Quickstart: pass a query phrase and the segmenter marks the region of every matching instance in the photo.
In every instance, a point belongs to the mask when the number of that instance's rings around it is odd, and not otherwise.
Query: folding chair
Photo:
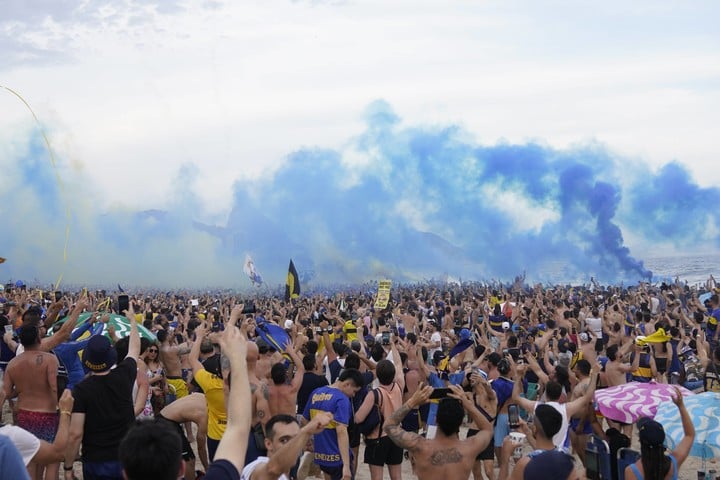
[[[624,480],[624,475],[626,467],[637,462],[640,458],[640,452],[636,450],[629,448],[620,448],[617,453],[617,468],[618,480]]]
[[[589,437],[586,449],[586,468],[587,478],[591,480],[612,480],[610,450],[608,443],[600,438],[593,434]]]

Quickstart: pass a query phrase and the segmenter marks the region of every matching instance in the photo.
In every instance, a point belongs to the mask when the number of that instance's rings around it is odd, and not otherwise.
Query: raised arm
[[[130,331],[128,347],[128,353],[126,358],[131,358],[137,361],[140,353],[141,343],[137,323],[135,319],[135,313],[131,302],[129,308],[124,314],[129,321],[130,325]]]
[[[200,350],[202,342],[205,336],[206,330],[205,323],[201,322],[195,330],[195,340],[192,345],[188,359],[194,375],[201,371],[205,369],[202,364],[199,360]],[[226,331],[232,328],[226,328],[225,332]]]
[[[40,347],[42,351],[49,352],[59,345],[69,340],[72,331],[75,327],[79,316],[87,305],[87,296],[83,294],[77,302],[70,316],[58,331],[51,336],[43,339]]]
[[[522,408],[528,412],[533,412],[535,408],[537,402],[529,400],[521,396],[522,378],[524,371],[524,367],[518,367],[515,371],[512,394],[511,398],[512,402],[516,403]]]
[[[214,460],[227,460],[235,466],[238,472],[243,469],[249,434],[252,412],[250,387],[248,375],[246,358],[247,352],[247,341],[237,328],[229,328],[224,330],[220,343],[223,354],[229,358],[231,373],[231,388],[228,401],[227,410],[228,423],[224,434],[218,446]]]
[[[590,374],[590,379],[585,391],[582,396],[566,404],[567,417],[575,417],[586,409],[587,405],[592,402],[593,396],[595,392],[599,373],[601,369],[600,365],[597,363],[592,366]]]
[[[676,394],[672,401],[677,405],[680,414],[682,423],[684,436],[672,453],[678,463],[678,470],[689,454],[695,437],[695,429],[691,418],[684,404],[683,396],[678,387],[674,387]]]
[[[297,392],[301,387],[305,370],[302,360],[294,348],[293,344],[288,344],[285,351],[291,358],[296,368],[295,373],[291,382],[291,388],[293,392]]]
[[[413,432],[405,431],[400,424],[406,415],[412,410],[427,402],[434,388],[423,384],[407,401],[386,420],[384,425],[383,430],[397,446],[408,450],[414,452],[418,451],[426,440],[421,436]]]
[[[479,452],[486,448],[493,438],[493,425],[488,420],[478,409],[473,401],[469,399],[461,387],[457,385],[449,385],[451,392],[450,397],[454,398],[460,401],[463,407],[468,413],[471,419],[473,420],[480,431],[476,436],[471,437],[466,441],[474,443]]]
[[[246,480],[277,480],[284,472],[288,471],[296,464],[298,457],[303,450],[308,441],[313,435],[321,433],[333,419],[333,415],[329,412],[318,412],[300,431],[297,435],[275,452],[272,455],[267,463],[260,463]]]

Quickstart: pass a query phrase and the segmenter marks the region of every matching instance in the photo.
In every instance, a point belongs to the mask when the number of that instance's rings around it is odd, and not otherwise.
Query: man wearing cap
[[[76,385],[73,394],[75,399],[70,426],[70,438],[64,460],[65,478],[69,480],[73,478],[73,466],[82,442],[83,479],[88,480],[99,479],[123,479],[122,466],[119,459],[118,449],[121,442],[135,418],[132,391],[137,372],[137,361],[141,345],[132,305],[129,310],[123,313],[129,319],[130,329],[128,355],[113,369],[118,355],[106,336],[98,335],[91,338],[82,354],[83,365],[89,369],[90,375]]]

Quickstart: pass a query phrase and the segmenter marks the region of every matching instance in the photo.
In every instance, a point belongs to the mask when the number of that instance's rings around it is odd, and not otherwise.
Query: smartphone
[[[382,344],[385,345],[390,345],[390,332],[383,332],[382,335]]]
[[[508,420],[510,428],[513,429],[519,428],[520,424],[519,406],[516,404],[509,404],[508,407]]]
[[[129,310],[129,299],[128,295],[118,295],[118,313],[123,315],[125,311]]]
[[[452,391],[448,388],[434,388],[429,398],[432,399],[438,399],[447,398],[449,394]]]
[[[55,291],[54,294],[54,298],[55,302],[58,302],[62,300],[62,292],[60,291]]]
[[[13,331],[13,326],[11,325],[5,325],[4,327],[5,333],[12,333]]]

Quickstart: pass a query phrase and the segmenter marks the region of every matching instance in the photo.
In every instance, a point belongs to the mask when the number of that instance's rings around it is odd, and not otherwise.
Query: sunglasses
[[[148,351],[151,353],[157,353],[158,351],[158,349],[149,349]]]

